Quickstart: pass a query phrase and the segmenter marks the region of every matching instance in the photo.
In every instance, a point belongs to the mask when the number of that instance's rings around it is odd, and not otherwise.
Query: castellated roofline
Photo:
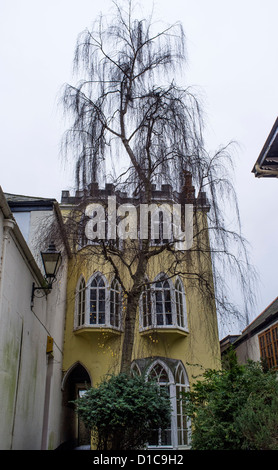
[[[136,205],[146,202],[139,196],[131,196],[126,192],[116,189],[114,185],[110,183],[106,183],[104,188],[100,188],[98,182],[94,182],[89,185],[88,190],[77,190],[74,195],[71,195],[69,190],[63,190],[61,197],[61,205],[77,205],[85,202],[99,202],[107,200],[108,197],[115,196],[120,204],[129,203]],[[184,185],[181,192],[176,192],[170,184],[162,184],[160,188],[154,184],[152,186],[152,202],[157,203],[171,203],[192,204],[197,207],[209,211],[209,204],[205,192],[200,192],[196,198],[195,188],[192,184],[192,176],[188,171],[184,179]]]

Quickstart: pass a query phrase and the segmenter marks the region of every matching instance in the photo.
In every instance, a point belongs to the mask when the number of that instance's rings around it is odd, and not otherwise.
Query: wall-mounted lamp
[[[42,260],[45,273],[45,279],[47,284],[45,286],[35,287],[35,283],[32,286],[31,305],[33,305],[34,295],[36,290],[44,290],[48,291],[52,289],[52,286],[61,263],[61,252],[56,250],[54,243],[52,242],[49,246],[47,250],[41,253]]]

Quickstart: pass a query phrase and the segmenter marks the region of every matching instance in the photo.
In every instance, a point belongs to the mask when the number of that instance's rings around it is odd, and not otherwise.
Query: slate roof
[[[49,198],[36,197],[21,195],[12,194],[8,193],[4,193],[6,199],[10,207],[13,211],[36,210],[50,210],[53,208],[53,204],[57,200]]]

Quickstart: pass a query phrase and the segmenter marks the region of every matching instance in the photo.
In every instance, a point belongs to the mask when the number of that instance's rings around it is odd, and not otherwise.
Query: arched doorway
[[[63,422],[62,431],[63,441],[67,448],[74,448],[76,447],[90,444],[90,434],[78,416],[75,411],[75,406],[72,402],[82,395],[91,385],[91,379],[87,370],[82,364],[78,362],[71,367],[66,373],[63,379],[62,385],[63,395]]]

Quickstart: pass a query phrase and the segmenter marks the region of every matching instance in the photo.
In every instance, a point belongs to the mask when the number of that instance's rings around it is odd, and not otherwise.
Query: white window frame
[[[86,283],[83,275],[81,275],[78,281],[75,293],[75,328],[79,328],[83,327],[86,323]],[[84,310],[85,311],[80,312],[80,304],[82,303]],[[81,283],[84,283],[84,287],[81,288]],[[84,321],[82,321],[82,316],[84,319]],[[80,319],[81,316],[81,321]]]
[[[152,287],[147,277],[145,280],[145,284],[141,293],[139,302],[140,320],[140,328],[146,329],[152,327],[153,320],[152,303],[153,305],[152,292]],[[150,322],[149,324],[149,320],[150,318]]]
[[[109,305],[109,322],[110,326],[117,329],[121,328],[122,316],[122,290],[119,281],[114,277],[112,280],[110,288]],[[114,324],[116,323],[116,307],[118,304],[118,325]],[[112,317],[112,305],[114,305],[114,310],[113,314],[114,318],[114,323],[113,325],[111,319]],[[115,297],[112,301],[111,297],[113,296]],[[116,300],[117,298],[118,296],[118,301]],[[116,284],[115,288],[114,284]]]
[[[177,433],[176,431],[177,445],[179,448],[184,447],[188,447],[190,443],[191,439],[191,422],[189,418],[183,415],[182,411],[183,407],[182,400],[178,400],[178,394],[184,392],[189,392],[189,382],[187,374],[183,365],[180,361],[176,368],[175,373],[175,384],[176,392],[175,390],[176,406],[176,425]]]
[[[109,301],[108,292],[108,283],[106,278],[101,272],[95,272],[90,278],[87,284],[88,292],[86,306],[87,322],[90,327],[103,327],[110,324],[108,314]],[[91,290],[96,290],[96,297],[97,295],[96,304],[96,322],[90,322],[91,311],[90,307],[91,299]],[[100,289],[104,289],[104,299],[100,299],[104,302],[104,322],[99,322],[99,304],[100,300],[99,297],[99,293]],[[91,287],[92,282],[98,277],[100,277],[104,284],[103,288],[98,286],[97,288]]]
[[[187,311],[186,297],[185,292],[184,285],[180,277],[178,275],[175,280],[174,287],[174,294],[175,298],[174,299],[176,315],[176,321],[177,327],[187,330],[188,330]],[[177,294],[179,297],[179,301],[182,300],[182,304],[181,313],[180,315],[177,308],[177,306],[179,303],[178,301],[177,303]],[[183,324],[179,325],[179,316],[180,316]],[[177,285],[178,283],[181,289],[182,290],[177,290]]]

